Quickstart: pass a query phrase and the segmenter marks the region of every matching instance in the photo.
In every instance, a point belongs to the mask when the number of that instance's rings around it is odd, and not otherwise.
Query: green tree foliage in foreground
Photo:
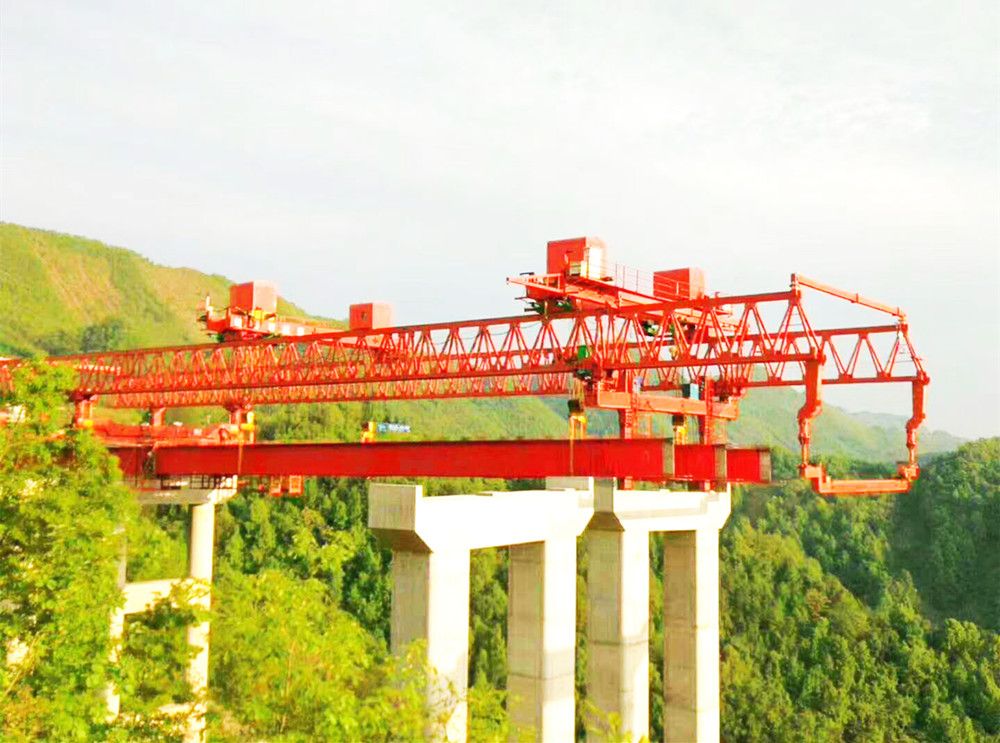
[[[8,740],[110,740],[161,739],[176,727],[154,709],[142,720],[126,715],[112,722],[107,719],[105,693],[111,683],[123,692],[123,699],[143,680],[180,667],[189,652],[187,646],[133,627],[121,665],[111,665],[110,616],[124,602],[120,586],[120,555],[128,542],[140,565],[155,566],[161,559],[154,548],[175,545],[155,524],[140,519],[134,494],[122,484],[116,462],[88,432],[64,428],[70,417],[65,400],[73,380],[68,370],[27,363],[15,373],[13,389],[0,399],[12,420],[0,428],[0,651],[0,738]],[[159,606],[150,616],[137,618],[140,625],[175,624],[185,617]],[[143,651],[129,655],[130,645]]]
[[[301,579],[280,570],[267,569],[253,576],[226,570],[218,580],[218,614],[213,629],[212,665],[213,693],[224,711],[217,728],[223,736],[249,736],[271,740],[420,740],[428,720],[436,716],[448,717],[452,703],[435,710],[425,709],[424,690],[427,681],[418,647],[401,659],[388,658],[383,645],[331,601],[324,585],[315,579]]]
[[[7,656],[0,672],[2,696],[0,731],[6,739],[87,740],[107,734],[103,691],[113,674],[108,666],[110,613],[122,601],[118,581],[118,564],[126,529],[135,521],[135,497],[122,486],[113,460],[87,432],[71,431],[64,434],[66,392],[72,380],[66,371],[27,366],[17,371],[15,389],[0,402],[11,406],[18,421],[0,428],[0,639]]]
[[[119,585],[120,556],[128,541],[131,579],[178,576],[183,572],[181,537],[186,514],[180,509],[164,509],[152,520],[139,516],[134,494],[123,486],[114,461],[89,433],[64,429],[68,416],[64,402],[72,380],[64,371],[29,364],[18,373],[14,391],[0,401],[15,413],[13,423],[0,427],[0,633],[3,644],[0,668],[0,738],[14,740],[176,740],[180,731],[156,710],[160,704],[187,700],[182,667],[189,654],[182,631],[194,615],[182,605],[159,604],[147,613],[128,617],[120,665],[110,664],[109,618],[124,600]],[[222,565],[214,593],[211,725],[217,737],[235,740],[415,740],[448,715],[456,700],[446,696],[429,709],[422,693],[431,679],[418,645],[400,659],[389,657],[383,637],[370,633],[338,605],[340,575],[355,538],[367,545],[367,534],[338,499],[327,501],[354,529],[336,530],[299,502],[287,504],[285,519],[268,519],[268,502],[249,495],[237,502],[250,505],[239,529],[229,520],[229,550],[222,550]],[[490,687],[476,690],[472,704],[502,726],[502,696]],[[108,721],[104,693],[111,682],[121,691],[124,715]]]

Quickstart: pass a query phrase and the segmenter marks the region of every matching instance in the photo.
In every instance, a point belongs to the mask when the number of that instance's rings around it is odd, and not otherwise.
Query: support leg
[[[113,610],[110,619],[110,638],[109,661],[111,665],[116,665],[120,659],[122,648],[126,614],[124,607]],[[105,690],[105,697],[109,721],[116,719],[120,713],[120,692],[113,683],[109,683]],[[123,540],[118,565],[118,576],[117,581],[119,589],[124,590],[127,582],[127,547]],[[123,531],[120,526],[118,532]]]
[[[717,743],[720,733],[719,706],[719,584],[718,529],[706,528],[693,531],[666,532],[664,536],[664,738],[667,743]]]
[[[533,729],[541,742],[573,740],[575,727],[574,712],[576,589],[576,538],[563,537],[546,541],[510,546],[508,621],[508,705],[511,721],[516,727]]]
[[[433,707],[455,707],[442,729],[429,731],[429,738],[436,740],[445,739],[451,743],[465,741],[467,736],[467,706],[465,701],[468,675],[469,591],[470,555],[467,548],[429,552],[394,551],[392,563],[393,590],[391,616],[391,645],[394,653],[402,653],[413,640],[426,641],[428,664],[439,673],[428,693]]]
[[[631,734],[634,741],[648,735],[649,655],[649,534],[643,529],[603,530],[591,528],[585,533],[589,562],[587,584],[588,613],[587,622],[588,657],[587,688],[588,700],[604,713],[615,714],[620,718],[622,731]],[[596,731],[588,734],[589,741],[605,740],[604,732]]]
[[[189,541],[189,577],[199,584],[198,592],[193,602],[196,607],[210,608],[210,594],[213,570],[215,507],[212,502],[191,506],[191,523]],[[207,620],[189,626],[187,630],[187,642],[197,652],[189,661],[186,673],[186,679],[194,699],[194,705],[184,737],[185,743],[201,743],[205,738],[205,716],[208,687],[209,647],[209,624]]]

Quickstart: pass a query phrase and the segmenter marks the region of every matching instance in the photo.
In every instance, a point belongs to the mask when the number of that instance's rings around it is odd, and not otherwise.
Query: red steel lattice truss
[[[307,336],[89,354],[54,358],[51,363],[71,365],[80,375],[74,399],[89,402],[98,398],[114,407],[150,409],[220,405],[235,411],[265,404],[542,395],[564,395],[576,389],[589,406],[727,419],[736,418],[740,398],[749,390],[762,387],[804,386],[807,399],[798,416],[802,457],[801,472],[821,492],[836,494],[902,492],[917,475],[917,429],[924,418],[923,393],[929,379],[910,339],[908,323],[902,311],[793,275],[788,291],[636,303],[618,301],[542,307],[541,314],[385,328],[347,330]],[[838,485],[808,459],[813,419],[821,412],[823,385],[903,383],[912,385],[913,413],[906,426],[907,462],[900,466],[898,479],[879,484]],[[802,301],[808,288],[892,317],[887,323],[841,328],[815,328]],[[9,385],[15,361],[0,362],[0,386]],[[702,400],[681,396],[678,391],[697,384]],[[546,277],[513,280],[530,288]]]

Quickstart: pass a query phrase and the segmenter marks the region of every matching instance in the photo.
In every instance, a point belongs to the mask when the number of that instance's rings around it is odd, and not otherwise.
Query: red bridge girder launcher
[[[152,425],[125,434],[96,426],[119,451],[126,442],[145,458],[177,476],[186,466],[199,475],[208,460],[216,470],[234,465],[230,444],[240,448],[244,473],[251,462],[269,461],[267,474],[380,475],[425,474],[463,476],[472,461],[483,464],[479,476],[536,477],[523,467],[497,465],[496,452],[513,461],[533,458],[562,472],[639,479],[680,479],[694,482],[761,481],[769,471],[758,449],[730,450],[746,470],[715,467],[670,474],[661,468],[666,444],[683,457],[717,461],[724,422],[738,418],[741,398],[756,387],[804,387],[805,402],[798,414],[801,472],[821,495],[873,495],[906,491],[917,476],[917,431],[924,418],[924,391],[930,380],[911,342],[906,315],[897,308],[793,274],[787,290],[745,295],[708,294],[703,272],[690,268],[643,273],[608,262],[606,245],[594,237],[549,242],[546,272],[507,279],[523,289],[526,312],[512,317],[394,326],[387,304],[352,305],[347,330],[278,315],[274,287],[255,283],[234,286],[228,310],[216,311],[207,301],[203,321],[218,343],[54,357],[48,363],[72,366],[79,376],[73,395],[80,423],[88,426],[94,404],[151,410]],[[262,404],[559,395],[569,399],[572,430],[580,431],[587,408],[616,410],[622,441],[480,442],[365,445],[371,449],[323,443],[315,450],[252,444],[252,409]],[[910,384],[913,411],[906,425],[907,459],[890,480],[833,481],[810,457],[813,421],[821,413],[824,385]],[[168,434],[161,424],[165,408],[221,406],[231,411],[232,423],[210,433]],[[808,317],[805,300],[813,294],[864,309],[873,319],[859,326],[819,328]],[[637,438],[652,414],[669,414],[675,433],[671,442]],[[9,385],[17,360],[0,361],[0,387]],[[463,459],[478,446],[496,449],[489,457]],[[650,464],[648,447],[660,447],[660,470]],[[697,422],[697,444],[685,441],[690,422]]]

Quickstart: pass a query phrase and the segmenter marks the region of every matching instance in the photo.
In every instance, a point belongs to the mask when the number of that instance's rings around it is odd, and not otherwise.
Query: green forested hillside
[[[897,500],[893,523],[897,565],[911,573],[927,612],[936,618],[947,617],[969,620],[1000,632],[1000,439],[995,438],[964,446],[927,467],[908,498]]]
[[[824,405],[823,413],[816,419],[814,451],[822,455],[841,455],[871,461],[896,461],[905,459],[905,416],[885,416],[873,417],[866,413],[852,414],[832,405]],[[797,449],[797,412],[803,401],[801,393],[786,388],[753,390],[741,404],[741,417],[729,426],[732,441],[749,445],[779,446],[792,450]],[[948,433],[924,428],[920,432],[920,450],[923,455],[954,450],[963,440]],[[928,394],[933,395],[933,388]]]
[[[798,484],[742,490],[722,537],[724,726],[731,740],[1000,740],[1000,638],[997,634],[1000,576],[997,533],[1000,504],[1000,438],[971,443],[931,461],[911,494],[872,500],[823,501]]]

